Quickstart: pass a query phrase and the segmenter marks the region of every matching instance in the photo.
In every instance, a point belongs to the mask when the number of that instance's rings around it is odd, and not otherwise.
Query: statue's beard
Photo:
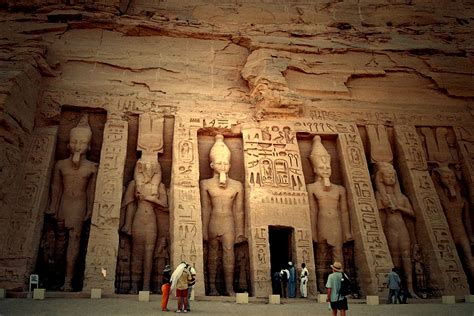
[[[449,197],[451,198],[455,198],[456,196],[456,191],[453,185],[448,185],[447,188],[449,193]]]
[[[227,186],[227,173],[223,172],[220,172],[219,175],[219,187],[224,188]]]
[[[81,160],[81,153],[79,152],[73,152],[72,159],[72,164],[74,169],[79,169]]]
[[[328,177],[324,177],[323,180],[324,190],[327,191],[330,189],[331,185],[330,178]]]

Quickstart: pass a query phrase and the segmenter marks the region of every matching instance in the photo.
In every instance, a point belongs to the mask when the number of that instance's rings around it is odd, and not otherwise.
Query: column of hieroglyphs
[[[34,129],[29,146],[26,150],[27,154],[23,170],[19,177],[21,177],[20,184],[20,188],[16,197],[15,210],[12,214],[8,232],[2,252],[15,259],[5,263],[0,274],[0,281],[7,277],[11,288],[26,286],[25,280],[28,279],[29,274],[33,272],[36,261],[43,223],[44,216],[44,212],[47,206],[49,187],[49,180],[54,160],[54,151],[56,146],[57,130],[57,126]]]
[[[395,135],[400,172],[403,180],[403,186],[413,205],[416,215],[417,232],[420,242],[423,246],[422,251],[429,267],[430,282],[431,286],[439,288],[444,295],[464,295],[468,290],[467,281],[460,261],[439,199],[432,180],[428,171],[428,165],[415,127],[411,126],[397,125],[395,129]]]
[[[115,274],[119,239],[118,231],[119,227],[121,201],[123,188],[123,177],[126,154],[128,131],[128,123],[120,118],[109,114],[104,130],[103,142],[101,152],[101,159],[98,172],[91,226],[87,252],[84,276],[84,283],[83,292],[89,292],[91,288],[101,288],[104,293],[109,294],[114,293]]]
[[[200,119],[191,118],[184,115],[176,117],[174,129],[173,146],[174,149],[172,167],[172,175],[170,191],[170,228],[171,250],[171,262],[174,268],[183,260],[191,264],[196,269],[197,279],[202,281],[197,282],[194,290],[196,295],[204,295],[205,291],[203,255],[203,246],[201,212],[199,186],[199,158],[197,150],[198,146],[197,131],[199,127]]]
[[[257,126],[243,126],[244,156],[246,175],[247,196],[248,234],[250,249],[251,278],[254,296],[264,296],[271,292],[271,274],[269,236],[268,225],[288,226],[294,229],[293,259],[298,267],[305,261],[310,274],[308,290],[310,294],[315,294],[315,284],[314,259],[311,238],[311,231],[307,195],[300,154],[296,138],[294,126],[288,122],[268,121]]]
[[[350,205],[353,236],[355,240],[355,248],[356,262],[359,274],[358,277],[362,285],[362,289],[365,294],[370,295],[381,293],[386,291],[386,275],[390,270],[392,266],[392,262],[386,239],[383,230],[377,207],[364,152],[364,148],[356,124],[347,124],[347,128],[342,128],[341,123],[335,125],[338,132],[337,145],[343,168],[344,181],[348,195],[348,200]]]
[[[469,198],[471,205],[474,205],[474,130],[471,128],[464,127],[460,128],[454,128],[457,142],[457,147],[460,157],[460,161],[465,181],[469,189]],[[474,213],[470,215],[474,217]]]

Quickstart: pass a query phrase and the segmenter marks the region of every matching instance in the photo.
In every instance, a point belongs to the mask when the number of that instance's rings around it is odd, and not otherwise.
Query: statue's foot
[[[61,291],[68,292],[72,292],[73,290],[73,289],[70,283],[65,283],[60,289]]]
[[[209,292],[209,296],[219,296],[219,294],[217,290],[215,289],[211,289]]]
[[[231,290],[227,290],[228,297],[229,296],[235,296],[235,294],[236,296],[235,291]]]
[[[408,297],[415,299],[419,299],[421,298],[417,295],[416,295],[414,291],[409,291],[408,293]]]

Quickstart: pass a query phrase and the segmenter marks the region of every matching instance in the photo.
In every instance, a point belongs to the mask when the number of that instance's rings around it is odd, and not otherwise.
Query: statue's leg
[[[226,291],[229,296],[235,295],[233,287],[234,273],[235,265],[234,242],[233,231],[230,233],[228,233],[223,236],[223,266],[225,282]]]
[[[327,261],[328,247],[327,243],[323,242],[325,243],[316,243],[316,257],[315,264],[317,275],[317,281],[318,291],[321,293],[326,293],[325,282],[325,276],[326,272],[328,269]]]
[[[401,253],[401,257],[403,268],[405,274],[407,285],[407,290],[413,298],[419,298],[415,294],[413,284],[413,273],[411,255],[410,239],[408,235],[408,231],[406,231],[406,235],[401,237],[400,243]],[[401,289],[404,290],[406,289]]]
[[[62,227],[58,227],[54,248],[54,260],[53,269],[54,273],[51,275],[54,275],[54,282],[55,288],[56,290],[61,284],[62,286],[65,273],[65,269],[66,265],[65,262],[65,257],[67,237],[67,231],[63,225]]]
[[[65,281],[63,287],[63,291],[72,291],[72,279],[74,275],[76,262],[79,254],[80,240],[81,234],[81,230],[80,226],[68,229],[69,234],[68,235],[68,243],[66,255],[66,270]]]
[[[465,235],[460,238],[459,239],[459,244],[461,247],[463,254],[464,262],[467,266],[470,273],[470,278],[474,278],[474,263],[470,243],[466,233]]]
[[[143,291],[150,291],[150,281],[152,272],[153,264],[153,259],[157,235],[156,231],[156,227],[154,227],[154,232],[152,228],[147,234],[145,243],[143,267]]]
[[[217,238],[213,238],[215,239],[209,240],[208,249],[208,265],[209,287],[209,295],[213,296],[217,296],[219,294],[216,288],[216,279],[217,269],[218,255],[219,241]]]
[[[138,283],[140,282],[142,275],[142,269],[145,250],[144,244],[145,244],[144,236],[140,232],[136,231],[133,236],[132,242],[131,265],[131,285],[130,294],[138,294]]]

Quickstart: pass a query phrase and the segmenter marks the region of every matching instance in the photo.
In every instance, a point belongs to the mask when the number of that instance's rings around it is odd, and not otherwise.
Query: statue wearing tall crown
[[[79,253],[81,235],[84,223],[91,218],[94,199],[97,170],[97,163],[87,160],[86,155],[87,151],[90,150],[90,143],[92,136],[92,132],[88,122],[88,116],[84,115],[76,127],[71,129],[68,146],[71,155],[65,159],[57,161],[54,168],[51,186],[51,203],[47,213],[53,214],[57,221],[59,233],[67,236],[66,263],[66,268],[64,284],[61,289],[65,291],[73,291],[72,282]]]
[[[315,182],[311,183],[307,185],[309,200],[313,240],[316,244],[316,268],[318,276],[318,289],[321,293],[325,291],[324,275],[329,266],[329,262],[343,262],[343,243],[352,239],[349,215],[345,188],[343,186],[331,183],[330,179],[331,175],[331,157],[323,145],[320,136],[316,135],[313,139],[313,143],[310,158],[315,176]]]
[[[210,290],[208,295],[218,295],[216,284],[216,277],[218,269],[219,247],[221,244],[223,249],[222,260],[226,294],[231,296],[235,294],[233,287],[235,261],[234,246],[236,244],[245,241],[244,224],[244,192],[242,183],[227,176],[230,169],[230,164],[231,152],[225,143],[222,135],[215,136],[215,142],[210,151],[210,167],[214,170],[213,178],[202,180],[200,184],[203,229],[203,239],[208,242],[209,249],[208,256],[208,271]]]

